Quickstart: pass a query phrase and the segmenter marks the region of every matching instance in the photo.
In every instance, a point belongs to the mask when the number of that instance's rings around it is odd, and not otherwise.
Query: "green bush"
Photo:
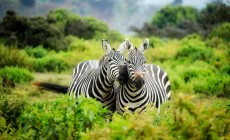
[[[93,39],[93,38],[98,36],[98,34],[108,33],[109,32],[109,28],[108,25],[103,22],[92,17],[85,17],[87,18],[77,19],[71,19],[67,20],[64,29],[65,35],[74,35],[80,38],[87,39]]]
[[[200,78],[203,79],[201,78],[209,77],[215,75],[215,71],[216,72],[214,68],[213,71],[211,67],[205,68],[205,66],[201,67],[196,66],[196,64],[193,64],[193,66],[188,66],[184,68],[180,74],[183,78],[185,83],[189,83],[189,81]]]
[[[0,76],[2,80],[2,84],[6,86],[11,86],[7,84],[11,84],[15,85],[13,84],[18,83],[27,82],[33,80],[33,76],[32,73],[31,73],[26,69],[15,67],[6,67],[2,69],[0,69]]]
[[[39,58],[45,57],[48,53],[48,51],[41,46],[39,46],[34,48],[30,47],[27,47],[24,49],[28,55],[32,57]]]
[[[230,75],[230,65],[224,65],[220,68],[220,72],[223,74]]]
[[[209,36],[210,38],[215,37],[217,37],[222,39],[227,42],[230,42],[230,22],[225,22],[227,23],[224,23],[220,25],[213,29]]]
[[[18,129],[17,118],[18,120],[18,118],[26,107],[27,107],[28,103],[23,96],[18,94],[10,95],[0,94],[0,135],[5,134],[3,133],[13,134],[11,133]],[[1,135],[0,138],[1,140]]]
[[[172,102],[164,104],[161,109],[162,113],[158,116],[156,116],[156,109],[148,108],[147,112],[139,114],[131,114],[127,112],[122,115],[114,114],[111,122],[105,124],[104,127],[95,127],[87,132],[82,139],[135,139],[133,140],[140,139],[216,139],[220,138],[220,137],[224,139],[229,137],[229,133],[230,129],[229,125],[230,123],[229,119],[230,115],[226,110],[227,103],[216,100],[207,103],[209,104],[200,103],[197,97],[194,97],[186,95],[181,95],[174,97]]]
[[[44,103],[35,103],[33,106],[29,107],[23,112],[18,121],[21,128],[19,131],[20,137],[26,139],[30,138],[35,139],[80,139],[81,133],[92,128],[95,125],[100,125],[104,124],[106,120],[106,116],[109,112],[98,102],[96,100],[79,97],[77,100],[71,99],[66,96],[64,98],[56,99],[55,101],[51,101]]]
[[[196,37],[192,39],[193,36],[189,36],[182,41],[182,46],[178,51],[176,56],[174,57],[177,59],[188,60],[189,62],[193,62],[197,60],[203,60],[201,61],[211,62],[214,57],[213,50],[210,48],[206,47],[205,43],[201,41],[199,37],[198,38]]]
[[[198,20],[198,10],[194,8],[190,7],[176,6],[167,6],[161,9],[154,15],[152,19],[151,24],[156,24],[158,27],[163,28],[168,24],[170,24],[174,26],[174,27],[178,27],[181,24],[186,20],[194,21],[194,22]]]
[[[119,32],[112,30],[105,32],[100,32],[96,31],[93,39],[101,41],[102,39],[106,39],[110,42],[115,42],[116,41],[121,42],[125,39],[124,38]]]
[[[196,79],[193,84],[194,86],[194,91],[197,93],[204,93],[208,95],[214,95],[220,97],[224,97],[229,98],[230,96],[230,85],[229,87],[230,80],[230,76],[228,75],[223,76],[219,75],[214,75],[216,76],[205,77]]]
[[[58,28],[60,28],[61,32],[62,31],[64,30],[64,26],[67,20],[72,19],[76,19],[80,18],[79,16],[70,12],[66,9],[58,9],[54,10],[50,10],[48,14],[47,15],[47,19],[48,23],[52,24]]]
[[[2,68],[6,66],[12,66],[25,67],[29,67],[31,66],[31,62],[28,57],[20,52],[20,50],[13,47],[7,47],[1,44],[0,45],[0,68]]]
[[[230,119],[229,121],[230,114],[229,101],[218,98],[205,98],[201,99],[198,96],[181,94],[172,95],[172,101],[166,103],[161,106],[161,113],[157,116],[157,108],[148,106],[146,112],[130,114],[128,111],[121,115],[116,113],[112,114],[98,102],[93,99],[89,99],[81,97],[75,99],[65,96],[51,101],[41,102],[37,102],[32,105],[28,106],[24,98],[18,98],[18,96],[4,96],[0,95],[0,138],[2,139],[6,138],[23,139],[100,139],[216,139],[220,138],[227,139],[230,134]]]
[[[38,72],[48,72],[46,71],[51,72],[51,71],[54,72],[60,72],[64,70],[66,70],[67,66],[67,63],[63,60],[59,58],[48,57],[44,57],[44,58],[37,59],[35,62],[34,66],[34,70]]]

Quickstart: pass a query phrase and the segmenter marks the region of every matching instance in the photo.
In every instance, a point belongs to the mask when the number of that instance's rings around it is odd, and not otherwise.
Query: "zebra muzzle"
[[[139,89],[140,88],[144,85],[145,81],[144,80],[144,73],[140,72],[134,72],[133,80],[134,84],[136,87],[137,88]]]
[[[127,82],[129,78],[127,69],[126,65],[119,65],[119,75],[117,79],[120,84],[123,84]]]

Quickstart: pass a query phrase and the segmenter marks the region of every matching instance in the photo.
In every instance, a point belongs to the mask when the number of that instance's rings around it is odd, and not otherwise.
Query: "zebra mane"
[[[99,65],[100,67],[103,61],[107,55],[106,53],[99,61]]]

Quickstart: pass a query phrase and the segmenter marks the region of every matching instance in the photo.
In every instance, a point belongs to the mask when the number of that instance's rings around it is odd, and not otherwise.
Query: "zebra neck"
[[[129,79],[127,83],[126,84],[126,88],[130,89],[128,90],[136,93],[142,92],[144,85],[140,88],[138,88],[134,85],[133,81]]]
[[[110,80],[112,79],[108,76],[107,71],[107,67],[102,65],[103,66],[101,66],[99,71],[100,71],[97,77],[96,83],[97,82],[99,86],[100,84],[100,88],[103,89],[103,90],[108,92],[111,91],[111,90],[113,87],[114,80]]]

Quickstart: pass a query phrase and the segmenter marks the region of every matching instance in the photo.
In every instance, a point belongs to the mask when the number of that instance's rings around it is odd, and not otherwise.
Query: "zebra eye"
[[[112,60],[109,56],[107,59],[108,62],[111,62]]]

